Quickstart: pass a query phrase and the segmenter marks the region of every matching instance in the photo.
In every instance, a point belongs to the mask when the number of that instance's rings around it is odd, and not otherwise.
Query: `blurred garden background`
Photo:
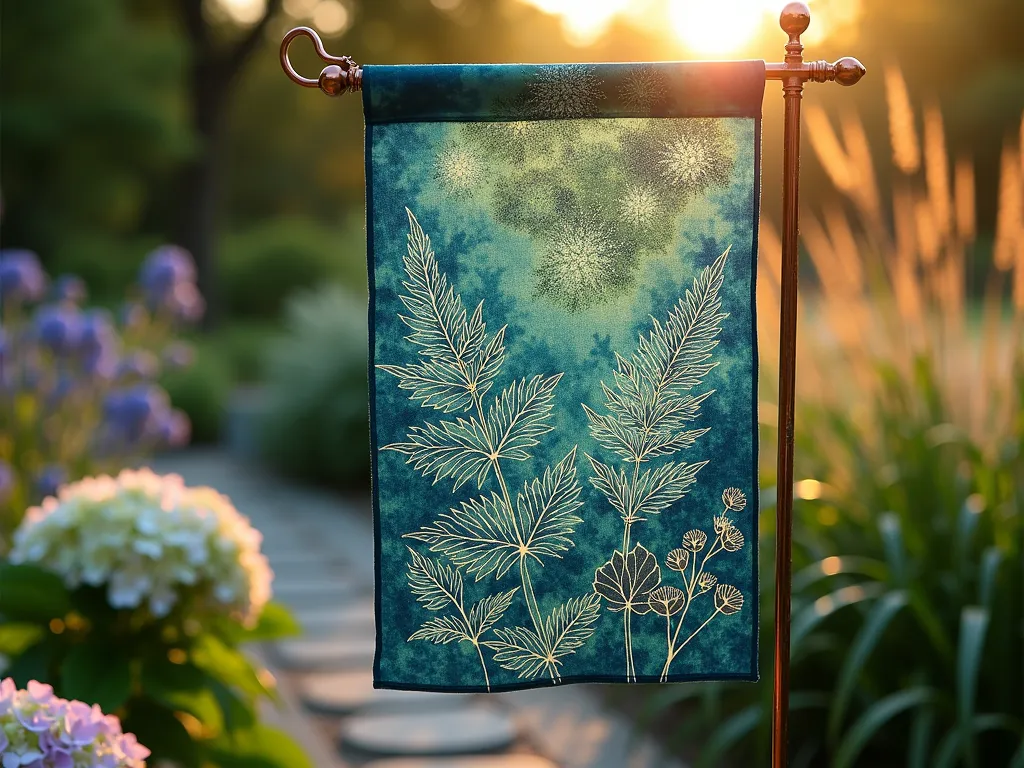
[[[5,271],[0,339],[0,441],[0,554],[5,554],[22,513],[61,483],[120,467],[155,449],[216,445],[276,469],[282,475],[362,500],[368,497],[364,212],[361,105],[358,96],[331,99],[293,85],[281,72],[276,49],[285,30],[303,23],[317,28],[331,52],[365,63],[592,61],[782,57],[777,2],[669,0],[62,0],[58,3],[5,2],[0,9],[0,235]],[[793,626],[793,766],[1024,766],[1024,516],[1024,4],[1014,0],[905,0],[813,0],[805,58],[858,57],[869,73],[855,89],[810,86],[805,99]],[[665,744],[699,765],[762,765],[768,756],[770,683],[615,690],[609,699]],[[762,673],[770,679],[775,413],[781,184],[781,95],[771,82],[765,94],[759,307],[762,407]],[[79,379],[43,376],[13,385],[15,326],[35,322],[43,355],[61,355],[71,325],[81,339]],[[322,66],[302,41],[291,48],[298,71],[314,77]],[[67,304],[91,308],[78,319],[61,314]],[[118,449],[94,437],[120,430]],[[117,360],[102,354],[116,334]]]

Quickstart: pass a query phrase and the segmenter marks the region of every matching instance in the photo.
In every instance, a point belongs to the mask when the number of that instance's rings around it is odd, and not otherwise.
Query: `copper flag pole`
[[[789,696],[791,596],[793,471],[798,273],[798,209],[800,145],[800,107],[804,82],[837,82],[844,86],[855,85],[865,75],[865,68],[857,59],[846,57],[832,63],[824,61],[804,62],[800,37],[810,24],[810,10],[804,2],[790,2],[780,13],[780,26],[789,38],[783,63],[765,63],[766,80],[782,80],[785,105],[780,341],[776,527],[774,676],[772,718],[772,767],[784,768],[787,764]],[[308,27],[297,27],[285,34],[280,49],[280,62],[288,77],[303,87],[317,87],[331,97],[362,88],[362,69],[349,56],[335,57],[328,54],[316,32]],[[329,63],[315,80],[298,75],[289,60],[288,49],[292,41],[301,35],[310,38],[320,58]]]
[[[804,82],[836,81],[843,85],[855,85],[865,73],[865,69],[856,59],[844,58],[831,65],[823,61],[805,63],[802,58],[803,46],[799,37],[810,25],[810,10],[802,1],[786,4],[780,16],[780,26],[789,36],[784,64],[766,64],[766,78],[782,80],[785,105],[783,172],[783,204],[777,480],[776,523],[774,679],[772,715],[772,768],[783,768],[787,765],[789,700],[791,606],[792,524],[798,273],[800,126],[800,109]]]

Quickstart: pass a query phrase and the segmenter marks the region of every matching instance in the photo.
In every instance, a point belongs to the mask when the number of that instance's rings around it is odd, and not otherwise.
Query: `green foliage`
[[[336,281],[354,292],[362,291],[367,281],[362,232],[351,225],[344,231],[326,227],[308,219],[296,218],[280,218],[259,223],[224,239],[221,253],[220,278],[224,288],[222,296],[228,312],[232,317],[278,319],[287,298],[297,290],[312,288]]]
[[[983,447],[951,425],[935,378],[925,360],[919,360],[911,381],[883,372],[888,384],[868,415],[854,416],[837,408],[805,403],[797,419],[804,429],[798,453],[808,474],[823,481],[821,498],[797,500],[795,509],[792,652],[793,709],[805,704],[798,717],[790,718],[791,755],[805,754],[805,765],[855,766],[1008,765],[1024,734],[1024,705],[1019,694],[1023,671],[1020,650],[1024,468],[1024,424],[1018,415],[999,442]],[[701,693],[702,705],[693,711],[693,728],[709,728],[704,764],[715,766],[726,752],[741,765],[766,765],[770,707],[754,706],[762,692],[736,686],[717,685]],[[771,626],[763,626],[762,669],[770,668]],[[1018,361],[1013,386],[1024,393],[1024,366]]]
[[[344,487],[364,487],[369,476],[369,458],[366,323],[365,302],[337,286],[331,286],[299,295],[288,301],[285,314],[285,333],[270,345],[266,369],[268,401],[263,444],[264,454],[276,466],[287,473],[312,481]]]
[[[229,359],[222,355],[215,345],[199,345],[196,350],[195,364],[184,370],[168,371],[162,378],[161,383],[168,393],[173,404],[187,414],[192,424],[192,444],[215,443],[221,434],[226,406],[233,382]]]
[[[31,678],[51,683],[59,695],[93,704],[122,717],[124,727],[154,752],[154,760],[174,760],[184,766],[235,765],[287,768],[309,764],[297,746],[283,734],[258,723],[257,706],[261,700],[276,700],[276,690],[268,686],[267,677],[238,647],[245,642],[272,640],[299,633],[297,624],[283,607],[268,603],[255,627],[244,627],[223,616],[197,618],[185,603],[177,606],[167,618],[157,620],[134,611],[110,608],[101,589],[83,586],[68,593],[56,577],[29,565],[0,565],[0,650],[13,659],[8,672],[22,686]]]

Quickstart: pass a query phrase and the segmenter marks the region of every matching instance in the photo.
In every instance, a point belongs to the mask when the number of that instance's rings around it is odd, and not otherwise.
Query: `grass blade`
[[[922,707],[917,710],[910,732],[907,764],[907,768],[929,768],[928,757],[931,744],[931,735],[936,715],[931,707]]]
[[[979,572],[978,600],[980,605],[986,609],[991,609],[991,603],[1002,555],[996,547],[987,547],[983,554]]]
[[[902,586],[906,583],[907,573],[907,562],[900,520],[896,514],[889,512],[879,516],[878,526],[887,562],[890,568],[892,582],[896,585]]]
[[[908,602],[907,594],[901,590],[887,594],[873,606],[870,614],[858,633],[844,660],[837,683],[829,717],[828,732],[829,743],[835,744],[839,737],[847,706],[861,672],[890,622]]]
[[[723,755],[757,727],[762,715],[761,705],[751,705],[726,720],[717,728],[713,731],[704,745],[697,763],[697,768],[710,768],[721,765],[721,759]]]
[[[926,687],[917,687],[892,694],[880,700],[867,709],[847,732],[836,753],[833,763],[833,768],[850,768],[856,764],[857,757],[879,729],[900,713],[931,701],[934,695],[931,689]]]
[[[810,605],[802,609],[793,619],[791,633],[791,645],[795,652],[801,643],[818,624],[841,608],[877,597],[884,589],[883,585],[875,582],[866,582],[861,584],[845,586],[819,598]]]
[[[936,755],[935,764],[930,768],[955,768],[962,751],[964,732],[958,727],[949,731],[940,743]],[[971,736],[985,731],[996,730],[1006,730],[1020,736],[1020,727],[1014,719],[1005,715],[987,714],[977,716],[970,722],[968,730]],[[1015,765],[1012,759],[1009,766]]]
[[[972,725],[980,662],[990,616],[989,610],[976,606],[967,606],[962,610],[961,617],[957,659],[957,717],[960,733],[961,749],[968,765],[973,766],[978,763],[974,748]]]

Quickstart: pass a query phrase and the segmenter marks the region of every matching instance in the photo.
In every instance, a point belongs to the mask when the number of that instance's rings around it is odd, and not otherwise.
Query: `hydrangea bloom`
[[[198,607],[228,612],[249,623],[255,621],[270,596],[272,573],[260,549],[262,537],[223,495],[210,488],[189,488],[178,475],[159,476],[148,469],[123,471],[115,478],[103,475],[61,487],[58,497],[47,497],[39,507],[30,508],[14,536],[14,547],[9,558],[16,563],[35,563],[58,573],[72,589],[82,584],[106,585],[109,604],[117,608],[136,608],[145,604],[154,616],[165,617],[186,592],[196,597]]]
[[[18,690],[12,678],[0,680],[0,752],[3,768],[22,766],[51,766],[55,768],[76,768],[80,766],[94,766],[98,768],[143,768],[151,751],[139,744],[133,734],[122,733],[120,721],[115,716],[103,714],[98,706],[62,699],[53,694],[53,687],[31,680],[25,690]]]

